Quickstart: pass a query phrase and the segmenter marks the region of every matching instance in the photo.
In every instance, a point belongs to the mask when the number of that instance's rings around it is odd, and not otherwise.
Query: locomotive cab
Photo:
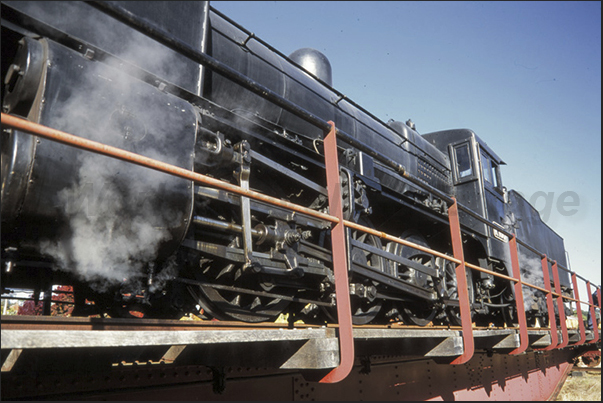
[[[489,146],[472,131],[467,129],[457,129],[425,134],[422,136],[428,141],[450,157],[454,189],[453,194],[460,203],[482,217],[502,226],[505,215],[506,188],[503,187],[500,166],[506,163],[494,153]],[[489,257],[501,259],[501,255],[498,251],[497,242],[491,242],[491,238],[503,240],[496,231],[492,232],[486,225],[468,215],[461,212],[461,222],[468,227],[484,237],[483,242]]]
[[[544,222],[535,208],[518,193],[503,186],[500,166],[506,163],[482,140],[473,131],[466,129],[457,129],[424,134],[423,137],[442,151],[449,154],[451,163],[454,189],[453,194],[459,203],[508,232],[514,233],[517,237],[567,268],[566,256],[558,251],[564,251],[563,239]],[[512,276],[509,252],[508,237],[493,227],[489,227],[461,211],[460,216],[461,223],[482,236],[480,240],[488,259],[496,266],[506,268],[508,274]],[[533,261],[540,258],[520,245],[519,254],[522,273],[528,271],[540,273],[539,263],[534,265]],[[571,289],[568,272],[561,270],[559,274],[562,288]]]

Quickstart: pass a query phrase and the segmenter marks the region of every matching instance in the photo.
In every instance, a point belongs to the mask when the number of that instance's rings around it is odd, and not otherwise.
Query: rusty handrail
[[[245,190],[235,185],[204,175],[131,152],[77,136],[11,115],[3,113],[1,115],[2,124],[61,143],[122,160],[162,172],[222,189],[234,193],[298,212],[326,221],[336,224],[340,221],[337,217],[288,202],[251,190]],[[456,264],[460,264],[459,260],[454,257],[382,232],[344,219],[345,226],[354,229],[425,252],[444,259]],[[545,292],[547,290],[526,282],[519,279],[496,272],[465,262],[466,267],[511,281]],[[563,296],[565,300],[577,302],[574,298]],[[553,295],[558,297],[562,295],[553,291]],[[549,262],[554,263],[551,259],[547,258]],[[518,243],[523,244],[519,239]],[[459,205],[459,209],[464,209]]]
[[[201,183],[294,211],[335,224],[342,222],[340,218],[288,202],[251,190],[245,190],[238,186],[204,175],[131,152],[77,136],[14,116],[2,112],[1,116],[2,124],[32,134],[64,144],[118,159],[185,179]],[[345,226],[354,229],[425,252],[444,259],[458,265],[464,263],[465,267],[489,274],[514,282],[520,286],[524,285],[541,291],[549,295],[556,296],[559,304],[564,299],[569,301],[582,302],[577,298],[573,298],[563,295],[557,285],[555,292],[523,281],[518,277],[512,277],[464,262],[457,258],[411,242],[392,236],[381,231],[375,230],[347,220],[342,220]],[[544,258],[553,263],[555,269],[559,268],[557,263],[544,255],[540,255]],[[494,227],[493,223],[485,222],[489,225]],[[525,246],[523,242],[517,240],[518,243]],[[562,269],[575,274],[571,271],[561,267]],[[588,306],[595,306],[589,301]],[[562,320],[562,328],[566,324]],[[584,279],[581,275],[577,277]]]

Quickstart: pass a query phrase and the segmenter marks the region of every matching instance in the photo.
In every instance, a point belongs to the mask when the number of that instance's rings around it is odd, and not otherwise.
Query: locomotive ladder
[[[550,324],[551,342],[544,350],[560,349],[569,345],[568,329],[565,322],[564,299],[577,304],[580,339],[572,345],[577,346],[586,343],[586,332],[581,313],[581,308],[577,284],[577,277],[585,281],[589,295],[589,306],[593,324],[594,337],[589,343],[598,343],[601,338],[596,325],[594,304],[589,281],[564,268],[571,274],[574,291],[574,298],[562,295],[557,263],[519,240],[513,235],[497,227],[498,231],[509,237],[513,278],[464,261],[461,233],[458,211],[460,209],[493,228],[493,224],[458,204],[454,198],[443,197],[449,204],[448,211],[453,251],[453,257],[364,226],[343,219],[337,150],[336,128],[333,122],[329,122],[331,129],[324,137],[325,157],[330,214],[326,214],[275,198],[175,166],[168,164],[121,149],[76,136],[10,115],[1,113],[2,125],[71,146],[107,156],[214,187],[305,214],[334,224],[331,235],[333,239],[333,266],[335,281],[340,347],[340,363],[320,381],[330,383],[341,381],[349,374],[354,362],[354,344],[347,273],[348,269],[345,247],[345,226],[440,257],[456,264],[456,271],[464,350],[451,364],[464,364],[470,360],[474,352],[474,342],[466,274],[468,268],[505,279],[514,283],[516,305],[518,316],[520,345],[509,354],[519,354],[525,352],[529,345],[527,324],[523,302],[522,285],[533,288],[546,293]],[[519,243],[541,256],[545,289],[521,280],[517,248]],[[553,297],[556,298],[562,335],[562,341],[558,342],[553,303]],[[549,261],[551,265],[555,292],[551,290],[548,269]],[[420,186],[428,186],[414,179],[404,171],[403,176]],[[601,301],[601,288],[597,287],[598,307]]]

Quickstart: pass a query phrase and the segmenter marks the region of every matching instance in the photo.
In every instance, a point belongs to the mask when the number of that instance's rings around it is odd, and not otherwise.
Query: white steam
[[[72,183],[58,193],[59,211],[69,222],[69,232],[57,241],[46,241],[41,244],[42,252],[54,257],[61,269],[72,272],[101,291],[112,285],[144,276],[149,264],[157,258],[160,246],[172,237],[171,229],[183,222],[185,212],[180,204],[171,202],[175,196],[182,197],[182,181],[171,176],[114,159],[83,151],[79,153],[74,167],[77,171]],[[183,165],[183,148],[188,147],[188,154],[192,153],[192,142],[187,143],[181,139],[181,127],[173,122],[190,121],[190,109],[184,109],[179,101],[103,63],[88,61],[82,58],[80,67],[83,74],[71,78],[72,89],[64,90],[70,95],[64,105],[57,109],[52,122],[54,127],[104,143],[177,165]],[[162,48],[149,48],[133,42],[120,58],[131,60],[144,60],[139,64],[161,71],[172,69],[170,76],[179,73],[174,71],[173,57]],[[175,266],[170,264],[156,269],[157,277],[152,289],[160,287],[167,278],[174,275]]]
[[[522,281],[526,282],[530,284],[544,288],[544,280],[541,260],[538,258],[530,256],[527,253],[519,252],[518,256]],[[526,312],[535,309],[546,310],[546,305],[542,299],[543,293],[529,286],[523,286],[524,307]]]

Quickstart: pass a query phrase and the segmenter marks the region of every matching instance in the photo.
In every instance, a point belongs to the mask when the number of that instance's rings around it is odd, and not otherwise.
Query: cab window
[[[471,155],[469,145],[470,144],[467,143],[454,147],[456,166],[459,180],[471,176],[473,172],[471,162]]]
[[[493,187],[497,189],[502,189],[502,185],[500,177],[499,165],[483,152],[481,152],[481,160],[483,176],[485,182],[489,184]]]
[[[495,188],[499,188],[501,187],[499,175],[499,171],[498,164],[497,164],[493,161],[491,161],[491,169],[492,183]]]
[[[481,159],[482,169],[484,181],[488,182],[489,184],[493,184],[492,173],[491,161],[489,157],[484,153],[482,151],[481,155]]]

